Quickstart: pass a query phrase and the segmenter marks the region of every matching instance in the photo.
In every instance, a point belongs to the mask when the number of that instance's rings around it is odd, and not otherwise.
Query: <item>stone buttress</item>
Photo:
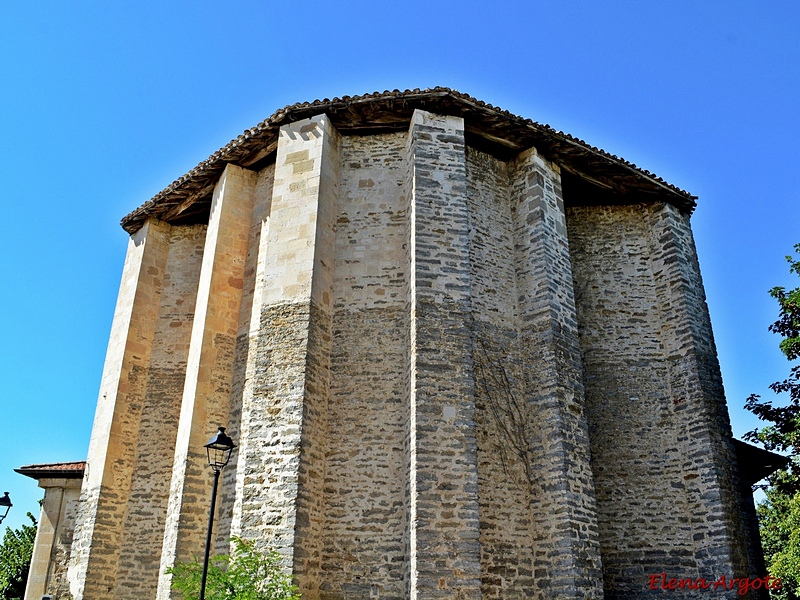
[[[564,191],[561,167],[533,147],[502,158],[473,144],[466,118],[416,109],[403,127],[357,135],[340,132],[326,113],[285,123],[251,168],[228,164],[212,188],[208,219],[177,218],[189,200],[160,220],[152,217],[131,236],[103,377],[68,575],[74,599],[175,598],[167,568],[202,555],[212,480],[202,445],[223,425],[239,445],[221,480],[214,549],[225,553],[232,534],[279,551],[306,600],[480,598],[632,598],[646,595],[649,573],[740,574],[747,569],[736,513],[735,475],[729,474],[730,432],[687,214],[662,202],[607,206]]]
[[[639,598],[663,593],[642,584],[652,575],[710,580],[758,575],[745,556],[745,531],[739,503],[730,428],[714,344],[688,217],[667,203],[618,206],[575,206],[568,211],[569,241],[574,272],[594,479],[597,499],[602,561],[607,596],[618,598]],[[669,593],[688,598],[697,591],[677,590]],[[575,198],[581,204],[591,199]],[[727,594],[736,598],[736,589]]]
[[[163,539],[171,473],[206,226],[175,227],[159,221],[151,221],[130,239],[103,373],[75,533],[69,579],[74,598],[112,598],[121,590],[122,597],[153,597],[159,574],[159,553]]]

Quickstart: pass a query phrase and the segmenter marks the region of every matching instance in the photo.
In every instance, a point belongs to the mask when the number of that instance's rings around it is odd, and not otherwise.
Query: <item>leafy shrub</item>
[[[37,521],[29,511],[26,516],[32,521],[31,525],[23,524],[20,529],[13,530],[7,526],[0,550],[0,600],[17,600],[23,598],[29,570],[36,533]]]
[[[281,555],[275,549],[265,554],[257,550],[253,543],[234,536],[232,540],[234,547],[231,555],[218,555],[211,558],[209,563],[205,596],[207,600],[300,600],[297,586],[292,585],[291,576],[283,572],[280,566]],[[166,571],[172,575],[172,588],[183,595],[185,600],[198,600],[202,576],[202,563],[196,560],[190,563],[178,563]]]

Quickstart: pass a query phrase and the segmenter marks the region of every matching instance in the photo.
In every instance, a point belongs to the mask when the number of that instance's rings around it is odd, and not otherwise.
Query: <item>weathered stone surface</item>
[[[557,169],[533,152],[525,152],[508,165],[474,150],[469,152],[468,168],[473,225],[471,238],[476,346],[475,350],[479,435],[479,484],[481,503],[481,536],[484,597],[511,598],[544,597],[602,597],[602,584],[587,426],[583,410],[583,385],[564,210]]]
[[[512,190],[516,204],[517,287],[519,294],[519,330],[526,409],[535,426],[528,445],[531,458],[535,588],[540,596],[599,598],[603,596],[593,481],[590,467],[588,430],[584,409],[584,394],[575,304],[563,201],[558,168],[540,157],[535,151],[526,151],[512,163]]]
[[[205,226],[195,226],[190,228],[174,228],[171,235],[158,317],[139,428],[134,472],[131,484],[130,497],[121,535],[121,553],[136,558],[121,566],[118,573],[116,597],[152,598],[155,594],[154,581],[158,577],[161,545],[164,536],[165,518],[169,492],[169,481],[163,474],[171,470],[193,320],[199,269],[202,260]]]
[[[406,518],[405,512],[406,432],[407,423],[406,366],[408,319],[406,241],[407,202],[403,192],[406,173],[404,156],[405,134],[385,136],[349,137],[342,138],[342,166],[336,234],[332,355],[324,497],[325,523],[320,598],[405,598],[404,570]]]
[[[39,478],[38,485],[45,490],[44,498],[42,504],[25,592],[25,598],[41,598],[45,593],[57,597],[67,597],[69,590],[67,571],[70,556],[76,517],[80,498],[81,478],[48,476]]]
[[[157,570],[158,552],[163,536],[163,513],[168,498],[164,477],[171,467],[189,338],[206,226],[173,227],[153,220],[132,238],[127,257],[104,370],[72,552],[72,564],[69,574],[72,592],[76,597],[97,598],[114,596],[118,581],[135,580],[152,598]],[[124,545],[137,556],[136,542],[150,544],[148,556],[142,561],[119,559]],[[147,441],[147,453],[136,449],[140,439]]]
[[[323,116],[287,126],[280,134],[269,216],[271,222],[259,259],[256,292],[253,302],[253,314],[258,310],[259,331],[250,333],[255,346],[247,367],[253,382],[243,395],[239,488],[233,530],[246,538],[269,544],[285,554],[305,597],[314,598],[319,595],[323,518],[323,496],[330,373],[333,263],[338,189],[340,138]]]
[[[484,598],[534,598],[534,571],[531,457],[529,446],[535,425],[526,408],[519,338],[519,294],[517,286],[516,202],[511,197],[508,165],[486,154],[467,148],[467,177],[470,218],[470,256],[474,341],[472,354],[475,368],[477,444],[482,592]]]
[[[410,254],[409,410],[408,425],[409,494],[408,509],[409,530],[408,591],[410,599],[455,598],[480,598],[481,571],[479,533],[477,455],[471,325],[472,321],[467,190],[463,119],[436,115],[417,110],[413,116],[407,144]]]
[[[275,145],[257,152],[257,172],[230,164],[217,184],[208,225],[163,224],[152,219],[132,237],[101,392],[69,577],[75,599],[155,597],[172,598],[166,567],[201,554],[212,480],[201,445],[223,424],[239,445],[221,481],[214,547],[224,553],[231,534],[279,549],[307,600],[478,598],[637,598],[649,595],[649,575],[666,571],[682,577],[748,574],[729,424],[687,215],[671,204],[627,196],[570,197],[562,188],[571,175],[533,148],[490,155],[470,145],[469,125],[461,118],[414,109],[407,128],[338,131],[324,113],[281,125]],[[157,454],[137,450],[138,440],[156,437],[163,446]],[[574,193],[594,189],[587,180]]]
[[[734,500],[730,431],[715,351],[687,217],[664,204],[619,207],[586,207],[570,209],[568,223],[575,282],[588,411],[606,594],[616,598],[637,598],[652,592],[640,589],[647,575],[667,571],[685,577],[715,579],[721,574],[738,577],[748,576],[737,507]],[[675,591],[676,597],[692,597],[693,591]]]
[[[226,468],[221,479],[221,505],[219,526],[216,537],[216,548],[218,552],[224,553],[231,535],[242,537],[241,523],[242,495],[235,492],[244,486],[244,470],[239,468],[239,460],[244,455],[241,444],[250,439],[250,417],[243,412],[253,396],[257,362],[256,347],[261,326],[261,301],[266,278],[266,246],[268,238],[275,169],[273,164],[258,172],[254,192],[254,202],[245,272],[230,402],[229,435],[240,442],[240,448],[232,454],[230,467]]]
[[[186,367],[186,373],[174,450],[174,456],[159,571],[158,598],[170,598],[171,576],[166,570],[177,562],[187,562],[193,559],[204,544],[207,518],[199,508],[207,499],[213,484],[203,446],[219,426],[227,426],[229,412],[235,349],[240,315],[245,263],[248,246],[256,174],[229,164],[215,189],[210,220],[206,234]],[[132,592],[120,587],[117,597],[125,597]]]

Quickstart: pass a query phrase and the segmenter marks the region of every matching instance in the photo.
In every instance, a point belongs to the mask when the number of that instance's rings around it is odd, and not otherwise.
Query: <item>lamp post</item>
[[[5,492],[3,496],[0,499],[0,512],[4,507],[5,511],[0,515],[0,523],[2,523],[7,515],[11,507],[13,506],[10,499],[8,492]]]
[[[208,464],[212,469],[214,473],[214,478],[206,541],[200,593],[199,600],[205,600],[205,591],[211,542],[216,500],[217,490],[220,472],[227,465],[235,445],[232,439],[226,435],[224,427],[219,427],[216,435],[204,446],[207,450]]]

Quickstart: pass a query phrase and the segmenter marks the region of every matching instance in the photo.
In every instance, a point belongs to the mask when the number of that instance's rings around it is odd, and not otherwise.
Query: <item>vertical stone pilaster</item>
[[[64,497],[64,488],[57,488],[47,491],[41,509],[36,535],[36,540],[31,559],[25,593],[25,597],[31,600],[40,598],[45,594],[51,560],[51,556],[61,514]]]
[[[200,274],[177,437],[161,560],[158,598],[170,598],[171,577],[164,572],[177,561],[187,561],[202,551],[213,479],[207,465],[203,446],[216,431],[217,426],[226,426],[235,348],[252,209],[255,173],[229,164],[214,191]]]
[[[743,509],[739,504],[739,483],[735,470],[730,467],[735,461],[731,430],[713,336],[688,215],[665,203],[660,210],[650,211],[650,224],[652,231],[652,270],[660,304],[664,349],[667,360],[678,445],[681,449],[683,476],[698,575],[710,579],[724,572],[736,577],[760,577],[757,565],[748,566],[746,536],[741,516]]]
[[[242,404],[244,395],[252,395],[253,385],[253,361],[259,333],[260,317],[260,308],[254,309],[254,301],[262,297],[265,279],[263,262],[269,229],[272,192],[274,181],[274,163],[259,172],[255,183],[253,212],[251,217],[249,246],[245,267],[244,286],[241,304],[230,402],[229,435],[240,444],[246,436],[242,434]],[[241,453],[238,449],[232,455],[229,467],[225,469],[221,478],[220,500],[225,508],[220,514],[219,525],[216,532],[216,553],[227,553],[232,536],[242,537],[241,524],[242,496],[237,491],[240,484],[238,464]]]
[[[251,322],[258,332],[247,364],[247,382],[242,401],[242,444],[239,457],[236,510],[232,527],[244,537],[275,548],[285,554],[305,599],[318,598],[323,522],[323,492],[331,347],[332,291],[340,138],[325,114],[281,127],[276,162],[269,225],[263,231],[266,241],[261,246]]]
[[[87,461],[87,472],[82,489],[81,508],[76,526],[69,577],[71,593],[76,600],[109,597],[114,589],[119,558],[121,535],[133,468],[141,407],[144,395],[169,243],[170,225],[150,219],[139,231],[132,235],[129,244],[105,362]]]
[[[463,119],[414,111],[407,144],[410,205],[410,297],[411,305],[408,462],[409,466],[408,544],[409,548],[408,584],[410,599],[455,598],[480,598],[481,588],[474,384],[472,362],[469,241],[469,224]]]
[[[517,284],[519,293],[520,343],[524,373],[525,406],[532,423],[532,439],[528,439],[531,475],[534,585],[542,597],[565,598],[603,598],[603,587],[587,421],[584,411],[584,391],[571,266],[559,170],[531,149],[521,154],[512,165],[512,193],[516,201]]]
[[[49,594],[59,597],[68,592],[68,583],[66,579],[66,571],[69,561],[76,508],[80,498],[81,479],[67,478],[43,478],[39,480],[39,487],[45,490],[28,577],[25,593],[26,600],[39,600],[42,595]]]
[[[154,598],[156,594],[166,513],[170,489],[170,481],[189,349],[206,225],[171,226],[168,256],[164,268],[157,321],[153,336],[149,367],[145,376],[145,389],[142,399],[130,486],[127,492],[127,504],[121,532],[120,561],[112,594],[115,599]]]

